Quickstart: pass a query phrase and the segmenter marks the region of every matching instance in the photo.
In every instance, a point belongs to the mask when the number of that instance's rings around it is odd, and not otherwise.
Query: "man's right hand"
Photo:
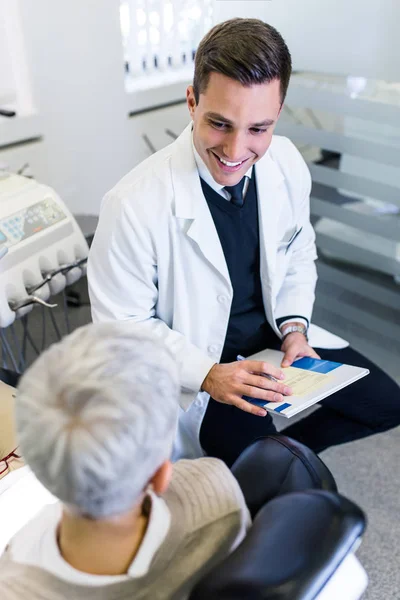
[[[265,416],[267,411],[244,400],[241,396],[247,396],[268,402],[282,402],[284,398],[292,393],[291,388],[287,387],[282,380],[285,376],[281,370],[266,362],[250,360],[245,360],[224,364],[215,364],[210,370],[203,382],[201,390],[209,393],[213,399],[222,403],[234,405],[244,411],[259,416]],[[280,381],[275,382],[261,375],[267,373]]]

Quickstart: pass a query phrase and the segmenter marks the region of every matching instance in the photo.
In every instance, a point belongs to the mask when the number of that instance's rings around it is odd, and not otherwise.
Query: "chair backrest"
[[[191,593],[189,600],[316,600],[333,575],[353,549],[364,532],[366,520],[361,510],[353,503],[338,494],[324,491],[309,490],[279,497],[271,501],[260,511],[246,537],[234,552],[210,571]],[[350,596],[342,588],[341,600],[355,599],[354,594]]]
[[[276,497],[284,494],[312,489],[336,492],[337,488],[334,478],[328,468],[314,452],[299,442],[280,434],[274,434],[259,439],[249,446],[240,456],[234,464],[231,469],[240,485],[250,511],[253,517],[267,502]]]

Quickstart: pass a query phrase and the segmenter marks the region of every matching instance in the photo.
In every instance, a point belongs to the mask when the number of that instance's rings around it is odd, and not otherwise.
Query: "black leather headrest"
[[[337,491],[337,487],[332,474],[323,462],[314,452],[304,445],[281,434],[275,434],[261,438],[253,443],[244,451],[233,465],[231,470],[239,482],[252,516],[271,499],[287,493],[312,489],[317,489],[329,491]]]

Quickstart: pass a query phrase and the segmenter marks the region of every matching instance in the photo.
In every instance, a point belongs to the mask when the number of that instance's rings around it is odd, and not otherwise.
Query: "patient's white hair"
[[[51,347],[40,356],[21,379],[16,405],[16,419],[18,438],[23,455],[27,463],[44,486],[64,503],[83,515],[93,518],[101,518],[119,514],[131,509],[138,501],[149,480],[165,460],[169,459],[176,429],[179,390],[178,369],[174,359],[160,341],[146,335],[127,321],[86,325]]]

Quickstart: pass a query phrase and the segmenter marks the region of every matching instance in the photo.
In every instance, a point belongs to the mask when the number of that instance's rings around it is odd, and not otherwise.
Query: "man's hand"
[[[222,403],[234,405],[244,411],[259,416],[264,416],[268,413],[263,409],[244,400],[241,396],[247,396],[268,402],[282,402],[285,396],[292,394],[292,390],[283,383],[271,381],[263,375],[270,375],[279,380],[285,377],[281,370],[266,362],[248,360],[224,364],[216,364],[211,368],[202,385],[202,390],[208,392],[213,399]]]
[[[304,357],[321,358],[308,343],[306,338],[301,332],[293,332],[288,334],[283,343],[280,349],[285,353],[280,366],[285,367],[290,366],[296,358]]]

